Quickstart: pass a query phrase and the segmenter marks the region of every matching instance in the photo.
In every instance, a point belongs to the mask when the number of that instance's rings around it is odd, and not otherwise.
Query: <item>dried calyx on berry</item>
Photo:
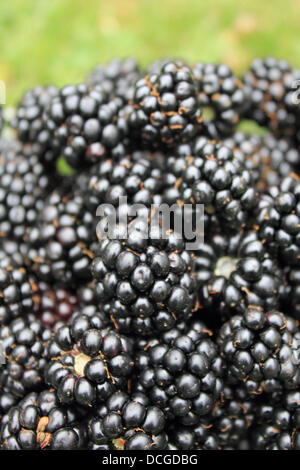
[[[105,400],[115,391],[120,389],[127,390],[133,369],[132,341],[109,328],[104,328],[103,318],[96,314],[92,316],[82,315],[76,316],[70,326],[63,326],[56,332],[54,337],[49,343],[46,349],[45,354],[48,362],[45,373],[45,381],[57,390],[59,400],[64,404],[77,404],[88,407],[92,406],[97,402],[101,402]]]

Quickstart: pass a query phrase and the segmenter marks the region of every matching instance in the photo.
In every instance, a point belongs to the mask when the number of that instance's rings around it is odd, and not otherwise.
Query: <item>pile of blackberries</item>
[[[0,145],[0,448],[5,449],[185,450],[210,449],[300,449],[300,118],[299,85],[300,71],[275,58],[255,59],[248,71],[239,79],[226,64],[186,63],[180,60],[160,59],[143,71],[133,58],[97,66],[83,83],[62,87],[40,86],[28,91],[19,102],[13,121],[5,123]],[[253,120],[262,130],[255,135],[242,133],[238,125],[245,120]]]

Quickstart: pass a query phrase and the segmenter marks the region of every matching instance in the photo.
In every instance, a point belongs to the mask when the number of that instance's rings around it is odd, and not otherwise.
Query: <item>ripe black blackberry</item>
[[[219,354],[218,347],[211,338],[212,332],[201,322],[196,322],[183,330],[173,329],[158,339],[140,340],[137,346],[136,358],[137,376],[137,390],[142,391],[146,394],[152,404],[161,408],[166,414],[170,421],[175,420],[176,425],[196,426],[204,416],[210,416],[220,399],[223,386],[222,378],[224,365]]]
[[[256,218],[259,229],[258,233],[260,238],[268,249],[279,261],[283,267],[284,272],[287,282],[287,293],[285,301],[287,302],[289,315],[299,318],[300,312],[300,284],[298,264],[300,253],[300,181],[296,174],[292,174],[280,182],[279,186],[274,186],[269,188],[269,194],[265,194],[261,196]]]
[[[235,315],[221,327],[218,338],[218,344],[227,367],[229,379],[236,383],[244,383],[249,394],[254,396],[265,392],[269,393],[287,389],[293,390],[299,388],[300,378],[300,372],[298,364],[299,346],[299,341],[296,334],[298,329],[296,322],[275,310],[265,313],[262,309],[255,307],[251,307],[242,315]]]
[[[36,301],[34,312],[35,316],[45,325],[50,328],[53,328],[60,324],[68,323],[74,312],[77,312],[79,300],[76,292],[70,289],[66,289],[63,285],[50,285],[42,281],[38,283],[38,289],[35,297]]]
[[[268,250],[278,257],[283,265],[296,265],[300,255],[300,178],[295,174],[283,179],[278,187],[274,186],[269,188],[269,194],[262,195],[258,208],[257,218],[257,222],[259,229],[259,234],[260,238],[264,243]]]
[[[129,57],[123,60],[119,59],[112,59],[108,64],[104,65],[101,64],[96,66],[87,78],[87,84],[92,87],[99,84],[104,88],[108,95],[112,98],[118,97],[123,99],[124,104],[133,98],[134,88],[135,83],[141,76],[141,72],[137,63],[134,58]]]
[[[199,102],[203,113],[203,122],[204,130],[210,138],[220,138],[231,134],[240,120],[241,113],[245,104],[246,97],[242,82],[235,76],[230,68],[224,64],[216,64],[199,62],[194,65],[192,69],[196,82]]]
[[[33,310],[35,302],[35,295],[37,291],[37,282],[35,276],[28,272],[23,258],[19,252],[19,256],[11,256],[4,251],[0,249],[0,255],[4,255],[0,262],[0,326],[7,325],[14,319],[21,315],[22,317],[26,312],[30,312]],[[17,248],[20,245],[16,244]]]
[[[45,346],[51,337],[51,330],[45,327],[31,314],[24,317],[20,317],[12,321],[9,326],[2,326],[0,333],[1,350],[4,358],[4,363],[0,365],[0,393],[1,399],[3,393],[9,393],[17,399],[22,399],[28,392],[41,390],[45,385],[43,377],[46,362],[44,354]]]
[[[240,386],[233,386],[225,383],[222,391],[220,404],[215,409],[213,413],[213,423],[212,430],[217,437],[220,447],[225,450],[240,450],[250,448],[250,433],[255,425],[255,415],[257,407],[257,399],[253,399],[253,397],[249,397],[246,387]]]
[[[128,126],[122,99],[118,97],[110,100],[105,88],[98,84],[91,88],[84,84],[80,84],[76,86],[70,85],[61,89],[58,96],[52,99],[44,114],[43,120],[46,127],[50,132],[52,141],[65,157],[70,166],[78,169],[94,163],[105,156],[120,157],[126,155],[126,140],[128,132]]]
[[[29,229],[26,238],[28,246],[28,257],[30,261],[32,271],[36,273],[39,279],[48,282],[60,282],[66,285],[77,287],[79,283],[85,282],[91,278],[89,266],[93,256],[90,247],[96,238],[95,219],[94,215],[85,209],[83,195],[77,195],[72,191],[54,190],[45,201],[34,226]]]
[[[295,265],[284,267],[284,274],[286,278],[287,282],[287,294],[284,301],[285,307],[291,316],[300,321],[300,272],[299,263],[296,261]]]
[[[12,407],[4,417],[2,423],[0,435],[0,445],[2,449],[9,450],[76,450],[82,448],[86,441],[85,431],[81,423],[82,417],[76,409],[61,406],[56,394],[53,390],[45,390],[40,393],[31,392],[16,406]]]
[[[149,208],[153,204],[161,204],[161,194],[163,187],[163,166],[161,154],[151,154],[148,152],[136,151],[131,154],[116,161],[109,159],[104,160],[95,165],[85,174],[78,177],[77,186],[82,186],[81,190],[84,195],[84,199],[87,209],[96,215],[97,208],[102,204],[111,204],[115,207],[119,207],[122,202],[118,199],[122,197],[127,197],[126,204],[130,205],[135,204],[142,204]]]
[[[191,144],[178,146],[174,154],[168,157],[166,165],[164,201],[170,204],[178,203],[180,207],[184,204],[204,204],[204,211],[211,217],[215,216],[228,227],[241,228],[248,220],[250,210],[256,205],[257,199],[256,190],[252,178],[251,171],[246,169],[243,155],[235,153],[232,149],[214,141],[210,141],[204,137],[199,137]]]
[[[276,260],[266,250],[255,231],[234,234],[228,233],[223,235],[219,233],[212,235],[195,253],[195,270],[197,277],[200,307],[208,308],[219,316],[219,321],[233,314],[245,312],[249,305],[255,305],[268,310],[279,307],[280,298],[285,298],[287,286],[283,278],[283,274]]]
[[[57,390],[59,400],[66,405],[75,404],[90,407],[97,403],[105,401],[110,395],[121,388],[126,389],[133,370],[132,347],[132,341],[109,328],[104,328],[105,324],[101,315],[96,314],[91,316],[85,315],[76,315],[70,325],[59,328],[47,346],[46,351],[47,365],[45,375],[46,382]]]
[[[118,391],[109,397],[105,404],[96,408],[88,422],[88,434],[89,448],[96,450],[161,450],[166,448],[167,444],[167,437],[164,431],[165,427],[166,418],[163,411],[159,408],[155,406],[150,406],[148,397],[141,393],[136,393],[131,395]]]
[[[281,179],[287,177],[292,173],[299,172],[300,164],[300,152],[296,145],[291,141],[287,139],[278,139],[271,134],[268,134],[262,138],[262,143],[259,154],[263,164],[263,168],[259,184],[260,189],[264,190],[270,186],[280,184]]]
[[[184,426],[173,424],[167,429],[168,438],[169,440],[167,449],[172,451],[185,450],[222,450],[217,436],[214,432],[210,420],[203,418],[199,418],[198,423],[194,426]]]
[[[245,167],[251,174],[254,183],[257,185],[261,177],[264,167],[265,160],[263,158],[261,154],[261,147],[263,143],[263,139],[261,136],[253,134],[248,134],[238,131],[231,136],[223,140],[224,145],[225,145],[234,151],[234,153],[239,160],[244,162]]]
[[[139,225],[132,221],[125,230],[123,238],[117,238],[112,231],[111,239],[105,238],[100,242],[92,266],[92,273],[97,282],[96,287],[97,297],[104,310],[108,313],[114,324],[120,331],[138,334],[143,336],[151,334],[155,331],[165,331],[173,327],[176,323],[189,318],[192,314],[196,306],[195,283],[192,272],[193,268],[193,261],[190,252],[186,251],[184,241],[170,230],[165,233],[163,227],[160,233],[148,226],[148,222],[142,221]]]
[[[252,434],[252,448],[256,450],[300,450],[300,411],[299,407],[300,399],[299,390],[284,392],[271,401],[267,401],[258,408],[256,415],[256,426]]]
[[[21,100],[18,104],[16,114],[11,124],[16,130],[18,138],[23,142],[28,142],[32,143],[39,157],[46,163],[54,163],[55,159],[59,155],[53,146],[49,130],[47,130],[43,121],[43,115],[45,110],[53,98],[57,97],[59,92],[55,86],[51,85],[47,86],[38,86],[27,91],[23,96]]]
[[[248,118],[253,119],[259,124],[267,127],[279,136],[291,137],[296,135],[300,120],[300,109],[295,99],[297,96],[295,87],[300,77],[300,70],[294,70],[285,60],[278,60],[272,57],[268,57],[264,59],[257,58],[253,61],[249,70],[244,75],[243,80],[247,97],[245,114]]]
[[[196,83],[191,69],[181,61],[172,61],[162,65],[159,73],[152,73],[137,81],[132,104],[133,108],[129,116],[129,123],[135,138],[136,138],[149,147],[172,147],[178,143],[187,141],[194,137],[202,127],[202,118],[197,96]]]
[[[231,137],[225,139],[224,144],[232,149],[237,156],[242,160],[244,160],[246,168],[250,171],[257,188],[260,192],[264,192],[270,186],[279,184],[281,179],[297,171],[300,165],[300,152],[289,139],[277,139],[273,134],[267,134],[263,136],[252,135],[248,135],[238,131]]]
[[[50,173],[46,173],[45,169],[39,161],[39,157],[32,152],[32,147],[18,142],[11,142],[0,155],[0,237],[8,237],[21,240],[24,236],[27,227],[34,225],[39,213],[43,207],[44,201],[53,184],[58,183],[57,177]]]

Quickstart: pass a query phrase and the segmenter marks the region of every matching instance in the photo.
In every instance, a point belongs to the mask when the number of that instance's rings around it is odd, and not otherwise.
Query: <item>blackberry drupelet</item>
[[[0,435],[0,445],[2,449],[9,450],[73,450],[82,449],[85,444],[86,440],[85,430],[81,423],[82,417],[79,411],[70,407],[65,407],[61,406],[56,394],[53,390],[45,390],[40,393],[31,392],[16,406],[12,407],[4,417],[2,423]]]
[[[26,92],[18,104],[16,114],[11,124],[16,130],[18,138],[23,142],[29,142],[34,144],[34,148],[41,160],[47,163],[54,163],[55,159],[59,156],[58,152],[53,148],[50,132],[46,127],[43,118],[44,111],[53,99],[58,96],[59,91],[55,86],[51,85],[49,86],[38,86]]]
[[[166,448],[167,444],[167,437],[164,431],[165,427],[166,418],[162,410],[155,406],[150,406],[148,397],[141,393],[136,393],[131,395],[118,391],[111,395],[104,405],[97,407],[91,418],[88,421],[88,433],[89,447],[94,450],[161,450]]]
[[[104,310],[111,318],[116,328],[123,332],[145,336],[172,328],[176,323],[187,319],[192,315],[197,303],[195,292],[195,281],[193,275],[193,259],[190,252],[186,251],[184,241],[170,230],[165,233],[163,227],[160,233],[148,226],[148,222],[134,225],[134,221],[129,224],[127,233],[120,240],[114,236],[100,241],[92,266],[92,272],[97,282],[96,289],[98,299]]]
[[[299,107],[295,99],[295,85],[300,78],[300,70],[292,69],[290,65],[284,60],[278,60],[272,57],[268,57],[264,59],[256,58],[251,65],[250,70],[245,73],[243,80],[245,87],[245,91],[248,97],[246,103],[245,116],[256,121],[260,125],[268,127],[271,130],[278,136],[292,137],[296,135],[299,124],[300,114]]]
[[[137,345],[136,360],[136,366],[138,371],[136,388],[146,394],[152,404],[159,407],[166,413],[169,421],[175,420],[176,425],[196,426],[204,416],[210,416],[220,399],[223,386],[222,380],[224,365],[215,342],[211,338],[212,332],[201,322],[195,321],[183,331],[174,329],[159,338],[147,340],[140,340]]]
[[[300,411],[299,406],[300,400],[299,391],[294,391],[286,392],[272,400],[268,400],[257,409],[256,418],[257,425],[252,434],[252,448],[256,450],[300,450]]]
[[[42,209],[46,197],[54,183],[58,185],[59,179],[54,174],[48,173],[39,161],[39,157],[32,152],[32,147],[18,142],[12,142],[0,154],[0,237],[9,237],[21,240],[24,236],[26,228],[35,224],[38,214]]]
[[[204,204],[204,211],[211,216],[215,216],[228,227],[239,228],[245,225],[249,217],[249,213],[256,204],[257,200],[256,189],[252,179],[251,171],[247,170],[244,163],[244,156],[235,152],[221,143],[210,141],[204,137],[199,137],[190,145],[182,145],[177,148],[174,154],[169,155],[166,166],[164,201],[170,204],[178,203],[180,208],[183,204]]]
[[[132,341],[109,328],[104,328],[105,324],[101,315],[96,314],[91,316],[85,315],[76,315],[70,325],[59,328],[46,348],[47,365],[45,375],[46,382],[57,390],[59,400],[66,405],[77,404],[87,407],[91,407],[96,403],[105,401],[114,391],[127,388],[133,370],[132,347]]]
[[[298,389],[300,381],[300,371],[297,359],[299,352],[299,341],[296,334],[298,329],[296,322],[275,310],[265,313],[262,309],[255,307],[251,307],[242,315],[234,316],[222,326],[219,332],[218,341],[222,356],[227,366],[229,379],[236,383],[244,383],[249,395],[258,395],[264,392],[270,393],[286,389]]]
[[[197,276],[199,299],[201,307],[214,309],[220,320],[236,313],[242,313],[246,311],[249,305],[255,305],[268,310],[279,307],[279,300],[287,295],[287,285],[277,261],[266,250],[256,231],[250,231],[234,234],[215,234],[195,252],[195,271]]]
[[[105,89],[110,98],[118,97],[123,99],[124,104],[133,98],[134,86],[136,82],[141,76],[141,72],[137,63],[134,58],[129,57],[123,60],[119,59],[112,59],[108,64],[104,65],[101,64],[96,66],[87,78],[87,84],[92,87],[99,84]]]
[[[198,94],[198,98],[203,114],[203,122],[204,130],[210,138],[220,138],[232,134],[236,126],[239,122],[246,98],[242,82],[235,76],[230,68],[224,64],[216,64],[199,62],[194,65],[192,69],[196,82]]]
[[[194,137],[202,127],[202,118],[197,96],[196,83],[191,69],[181,61],[176,61],[163,64],[159,73],[152,73],[137,81],[133,100],[132,104],[133,108],[129,116],[129,123],[133,133],[133,138],[137,138],[144,144],[151,147],[172,147],[178,143],[187,141]]]
[[[93,214],[87,211],[84,205],[84,197],[71,191],[70,192],[54,190],[49,196],[38,216],[35,226],[29,229],[26,238],[28,246],[28,256],[31,264],[31,268],[37,275],[39,279],[48,282],[59,282],[69,286],[77,287],[81,283],[91,279],[89,265],[93,256],[90,248],[96,238],[95,218]]]
[[[150,64],[147,68],[147,73],[150,75],[155,74],[159,74],[163,66],[164,66],[171,62],[185,62],[181,59],[173,59],[169,57],[164,57],[166,58],[161,58],[154,61],[150,63]]]
[[[12,394],[17,399],[22,399],[28,392],[41,390],[45,385],[43,377],[44,371],[46,364],[44,353],[46,343],[50,340],[52,334],[50,329],[44,327],[31,313],[26,316],[18,318],[12,321],[9,326],[2,326],[0,333],[0,341],[4,359],[4,364],[0,364],[0,395],[2,399],[3,392]]]
[[[111,100],[104,88],[100,84],[90,88],[85,84],[80,84],[76,86],[70,85],[61,89],[58,96],[52,99],[44,114],[44,122],[51,135],[54,143],[66,159],[70,166],[79,169],[97,161],[105,156],[120,157],[126,155],[126,140],[128,132],[128,126],[122,99],[117,97]]]

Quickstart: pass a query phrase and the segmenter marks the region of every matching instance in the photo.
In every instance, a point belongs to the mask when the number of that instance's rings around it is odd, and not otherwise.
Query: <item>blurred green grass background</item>
[[[113,57],[135,56],[143,66],[157,58],[166,56],[183,57],[192,62],[199,60],[210,61],[224,61],[240,72],[247,67],[255,56],[272,55],[289,60],[294,66],[300,66],[300,51],[299,30],[300,0],[274,0],[270,3],[259,0],[246,1],[226,0],[216,0],[212,2],[196,0],[11,0],[0,2],[0,78],[7,84],[7,102],[14,105],[25,90],[39,84],[53,83],[59,86],[69,83],[81,81],[95,64],[104,63]]]

